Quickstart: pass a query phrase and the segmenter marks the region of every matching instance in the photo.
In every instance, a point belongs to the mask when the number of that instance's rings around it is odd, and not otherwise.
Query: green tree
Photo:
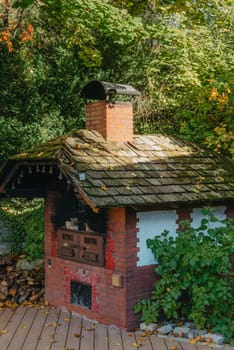
[[[14,6],[8,1],[2,4],[2,13],[8,12],[4,18],[8,18],[6,26],[2,32],[2,40],[0,40],[0,119],[4,141],[0,147],[0,157],[2,161],[9,155],[36,144],[43,142],[49,138],[57,136],[73,128],[84,127],[84,102],[79,97],[80,88],[89,80],[95,78],[106,78],[114,75],[115,65],[121,71],[122,56],[125,50],[146,34],[140,20],[132,17],[124,10],[120,10],[104,1],[93,0],[87,3],[79,0],[73,1],[45,1],[40,3],[22,0],[14,2]],[[14,23],[12,27],[9,19],[13,13]]]

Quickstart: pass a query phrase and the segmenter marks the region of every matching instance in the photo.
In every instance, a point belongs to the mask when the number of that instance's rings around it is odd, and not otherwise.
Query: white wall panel
[[[138,240],[139,238],[138,245],[139,250],[138,253],[138,261],[137,266],[144,266],[154,264],[156,263],[155,259],[150,249],[147,248],[146,244],[146,240],[150,238],[152,239],[157,235],[161,234],[165,229],[169,231],[171,236],[175,236],[176,234],[177,226],[176,222],[178,218],[175,210],[163,211],[139,212],[137,214],[138,221],[137,225],[138,229]]]
[[[205,218],[203,214],[202,213],[203,208],[194,208],[191,215],[192,221],[192,227],[197,228],[199,227],[201,222],[202,218]],[[214,214],[217,219],[221,220],[225,220],[226,218],[226,207],[224,206],[214,207]],[[222,226],[224,225],[218,222],[210,222],[210,228],[213,228]]]

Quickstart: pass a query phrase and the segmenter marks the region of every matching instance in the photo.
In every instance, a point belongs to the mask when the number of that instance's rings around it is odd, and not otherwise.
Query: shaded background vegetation
[[[234,57],[233,53],[234,33],[233,27],[234,3],[228,0],[214,0],[210,1],[196,0],[182,1],[164,0],[93,0],[86,2],[79,0],[45,0],[41,1],[25,0],[2,0],[0,7],[1,18],[0,45],[0,159],[2,163],[9,154],[15,153],[72,129],[84,127],[84,102],[79,97],[79,93],[84,84],[93,79],[101,79],[115,82],[130,83],[142,92],[142,97],[135,102],[135,128],[138,133],[170,133],[233,156],[234,152],[233,88],[234,76]]]

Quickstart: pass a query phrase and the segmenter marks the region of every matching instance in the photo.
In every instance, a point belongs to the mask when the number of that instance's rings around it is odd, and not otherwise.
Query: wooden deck
[[[14,310],[5,308],[0,310],[0,350],[98,350],[126,350],[140,348],[147,350],[208,350],[213,349],[209,346],[199,345],[193,345],[187,342],[179,342],[160,338],[156,335],[144,336],[144,332],[129,332],[113,327],[106,326],[83,319],[77,315],[64,311],[42,306],[43,307],[20,307]],[[227,350],[234,350],[234,348],[229,346],[223,346]]]

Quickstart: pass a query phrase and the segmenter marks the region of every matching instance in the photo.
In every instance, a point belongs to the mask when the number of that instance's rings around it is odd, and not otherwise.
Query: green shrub
[[[43,258],[44,256],[44,209],[41,205],[40,207],[35,209],[31,212],[24,225],[26,233],[26,236],[24,244],[24,251],[28,256],[28,260],[34,260],[38,258]]]
[[[155,269],[156,274],[160,276],[160,280],[155,283],[151,299],[139,301],[135,307],[135,313],[142,312],[142,320],[147,323],[157,321],[161,319],[175,321],[182,318],[193,321],[197,328],[205,328],[220,332],[225,335],[226,340],[230,340],[233,335],[234,328],[233,297],[233,275],[231,258],[234,254],[234,226],[230,221],[224,226],[213,228],[210,227],[210,223],[214,221],[218,221],[210,208],[204,208],[204,217],[201,221],[200,227],[196,229],[191,226],[190,222],[186,221],[181,223],[182,230],[180,230],[175,238],[169,236],[169,232],[165,231],[153,239],[147,239],[147,245],[152,251],[158,263]]]
[[[34,260],[37,258],[43,258],[44,254],[44,209],[42,200],[33,200],[31,201],[23,199],[12,199],[10,200],[2,200],[0,208],[0,220],[8,232],[7,236],[3,236],[3,240],[10,244],[11,253],[17,254],[26,253],[28,257],[28,260]]]

